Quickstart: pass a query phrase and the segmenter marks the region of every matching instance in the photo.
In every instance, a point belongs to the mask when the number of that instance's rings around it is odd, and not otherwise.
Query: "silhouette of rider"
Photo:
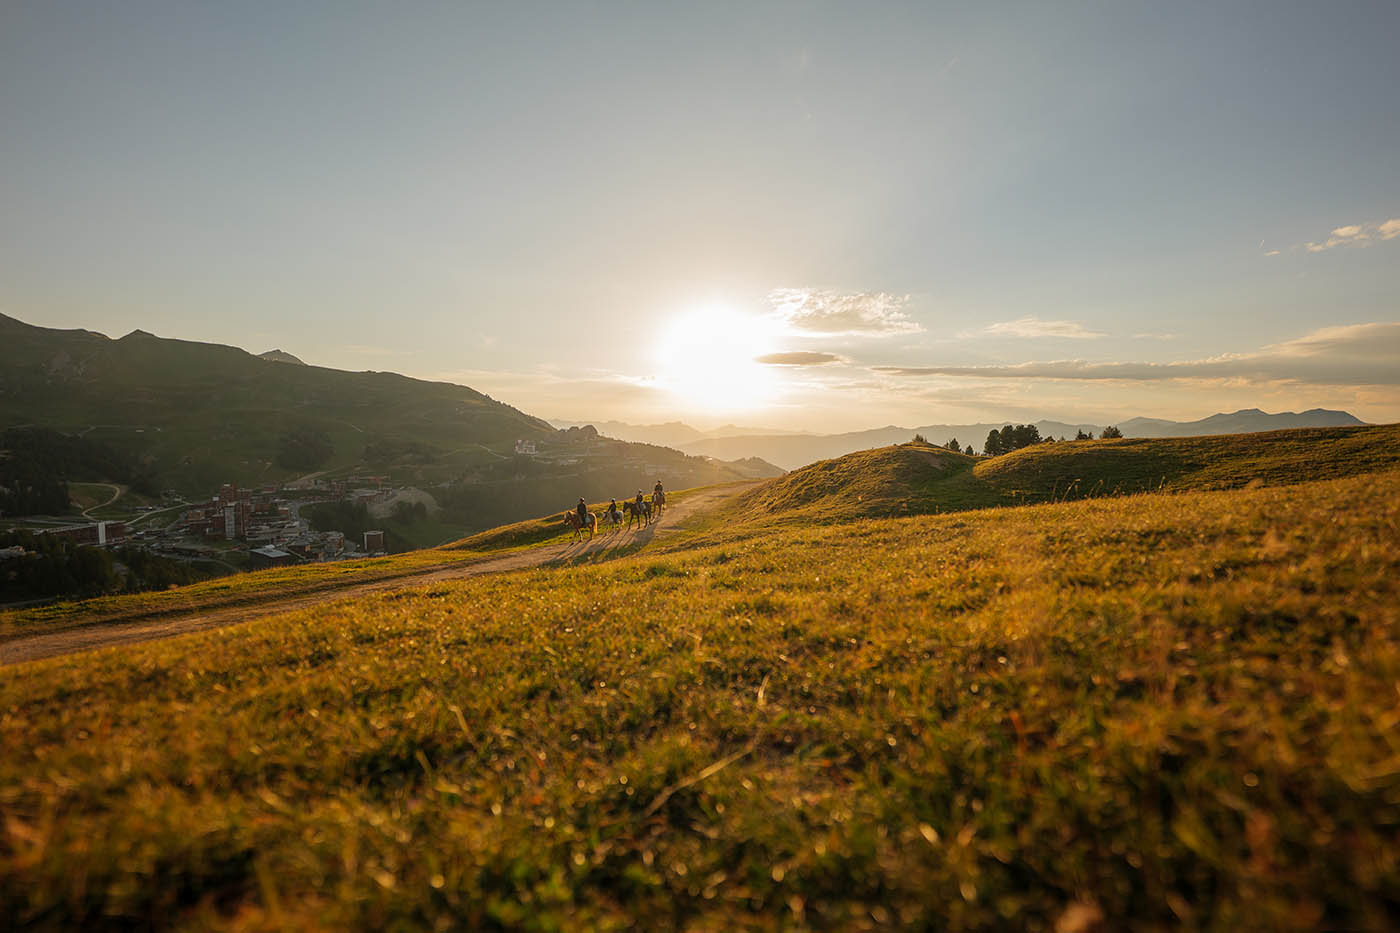
[[[655,485],[654,489],[654,493],[659,494],[664,494],[662,483],[659,478]]]
[[[577,513],[581,524],[587,524],[587,508],[586,503],[583,497],[580,497],[577,505]]]

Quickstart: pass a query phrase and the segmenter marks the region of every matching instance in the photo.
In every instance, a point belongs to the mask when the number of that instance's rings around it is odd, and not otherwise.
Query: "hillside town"
[[[165,497],[177,503],[169,507],[145,506],[139,516],[126,520],[98,520],[78,523],[58,521],[30,528],[36,535],[99,548],[137,548],[165,558],[223,564],[232,569],[250,569],[381,556],[387,553],[385,530],[366,530],[353,538],[338,530],[317,530],[299,512],[307,506],[334,501],[367,506],[388,501],[401,491],[386,484],[386,476],[351,476],[339,481],[310,480],[286,486],[265,485],[254,488],[226,483],[204,501],[184,502],[171,490]],[[9,547],[0,552],[0,560],[22,559],[27,555],[23,547]]]

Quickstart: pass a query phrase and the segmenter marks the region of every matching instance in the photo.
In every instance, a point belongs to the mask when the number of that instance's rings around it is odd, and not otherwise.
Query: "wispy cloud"
[[[1023,338],[1041,338],[1048,337],[1078,339],[1090,339],[1108,336],[1103,332],[1090,330],[1078,322],[1065,320],[1048,321],[1029,316],[1010,321],[994,323],[983,329],[981,333],[994,336],[1005,336]]]
[[[845,294],[827,290],[802,288],[772,290],[768,297],[774,315],[795,332],[808,336],[834,337],[841,336],[878,337],[919,332],[923,327],[909,318],[905,310],[909,297],[880,292]]]
[[[756,362],[772,365],[791,366],[818,366],[842,361],[842,357],[831,353],[811,351],[787,351],[767,354],[755,358]]]
[[[1359,247],[1368,246],[1378,240],[1390,240],[1400,236],[1400,218],[1393,218],[1388,220],[1340,226],[1333,229],[1325,239],[1303,244],[1303,248],[1310,252],[1321,252],[1339,247]]]
[[[1056,360],[979,366],[874,367],[878,372],[908,376],[951,376],[1004,379],[1132,381],[1185,380],[1236,380],[1285,381],[1327,385],[1400,385],[1400,322],[1375,322],[1321,329],[1290,341],[1266,346],[1255,352],[1170,362]]]

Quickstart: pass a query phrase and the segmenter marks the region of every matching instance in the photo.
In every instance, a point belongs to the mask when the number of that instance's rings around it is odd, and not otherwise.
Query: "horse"
[[[661,516],[665,502],[665,494],[661,491],[655,491],[651,500],[652,507],[655,514],[655,517],[658,521]]]
[[[629,500],[623,503],[624,512],[628,513],[628,530],[636,521],[644,527],[651,522],[651,505],[644,501],[640,506],[633,500]]]
[[[622,513],[620,510],[612,509],[602,513],[601,517],[610,521],[614,529],[618,528],[622,522]]]
[[[587,513],[586,519],[581,519],[576,510],[568,510],[564,515],[564,523],[573,529],[573,541],[577,541],[583,533],[586,526],[591,541],[597,529],[597,517],[592,513]]]

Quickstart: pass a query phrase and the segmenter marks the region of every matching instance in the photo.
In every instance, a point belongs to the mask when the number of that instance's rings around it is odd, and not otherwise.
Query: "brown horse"
[[[573,529],[573,541],[577,541],[581,536],[586,528],[590,541],[595,534],[597,526],[597,517],[592,513],[587,513],[586,519],[581,519],[576,510],[568,510],[564,515],[564,523]]]
[[[623,503],[624,512],[628,515],[628,529],[630,530],[634,522],[638,523],[644,527],[651,522],[651,504],[644,501],[639,508],[635,501],[629,500]]]
[[[659,520],[661,516],[666,499],[664,492],[658,491],[653,494],[651,499],[651,503],[655,519]]]

